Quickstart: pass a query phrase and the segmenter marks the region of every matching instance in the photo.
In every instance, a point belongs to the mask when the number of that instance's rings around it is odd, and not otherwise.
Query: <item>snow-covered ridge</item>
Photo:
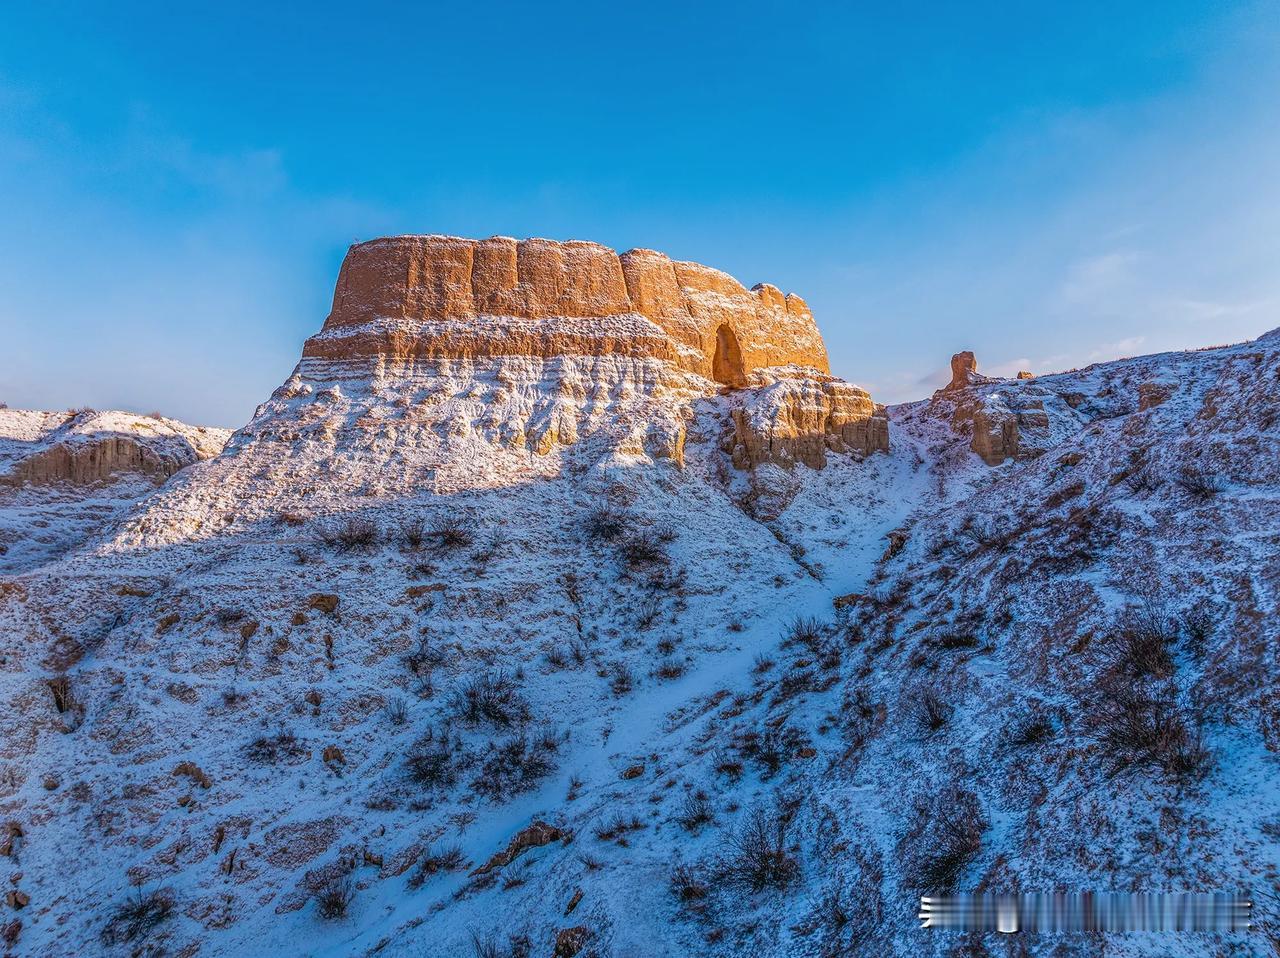
[[[188,464],[217,454],[231,434],[230,430],[189,425],[157,415],[143,416],[117,411],[76,410],[61,412],[0,409],[0,480],[12,483],[66,481],[79,483],[106,480],[116,472],[140,472],[164,478]]]

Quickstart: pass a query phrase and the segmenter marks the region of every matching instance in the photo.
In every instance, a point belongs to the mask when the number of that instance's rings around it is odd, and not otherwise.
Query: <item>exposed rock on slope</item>
[[[291,489],[308,491],[317,509],[350,494],[392,496],[423,488],[441,492],[557,474],[567,466],[581,470],[603,460],[682,462],[695,403],[729,389],[744,412],[726,425],[725,445],[740,469],[766,462],[823,467],[829,453],[863,455],[888,448],[887,418],[863,390],[828,375],[825,347],[804,301],[763,285],[750,292],[724,273],[645,250],[617,255],[596,244],[425,236],[378,240],[352,247],[342,268],[331,313],[319,334],[309,339],[297,369],[210,467],[219,479],[193,487],[181,482],[129,525],[121,542],[159,542],[188,535],[196,514],[206,535],[228,522],[247,523],[274,515],[271,499],[243,492],[262,474],[290,475]],[[370,462],[395,462],[395,468],[369,471]]]
[[[146,476],[160,483],[186,466],[219,453],[230,434],[230,430],[195,427],[164,417],[86,410],[54,413],[0,409],[0,483],[10,485],[64,482],[80,485],[108,481],[123,473]]]
[[[14,572],[40,564],[80,544],[106,526],[115,517],[185,467],[219,453],[230,434],[229,430],[195,427],[169,419],[118,412],[42,412],[0,409],[0,572]]]
[[[865,390],[833,377],[799,376],[780,370],[753,373],[751,391],[745,392],[733,409],[734,430],[729,443],[733,464],[739,468],[753,468],[765,462],[784,464],[799,462],[816,469],[824,467],[828,451],[864,455],[889,449],[888,419],[883,406],[876,405]]]

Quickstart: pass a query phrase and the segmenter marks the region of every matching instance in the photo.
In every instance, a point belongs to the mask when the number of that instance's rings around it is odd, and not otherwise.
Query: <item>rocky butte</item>
[[[763,283],[748,289],[724,272],[641,248],[620,254],[591,242],[496,237],[480,240],[431,235],[384,238],[352,246],[342,264],[330,313],[320,333],[305,343],[302,371],[330,362],[384,373],[514,357],[566,362],[552,368],[553,387],[566,401],[547,425],[507,420],[504,435],[545,454],[553,444],[571,442],[583,429],[582,405],[574,410],[572,381],[618,375],[645,390],[657,382],[698,394],[716,386],[750,390],[733,409],[734,437],[727,444],[737,467],[796,460],[821,468],[828,450],[865,454],[888,448],[887,417],[864,390],[830,376],[826,347],[803,299]],[[680,459],[683,433],[679,429],[658,444],[669,458]],[[633,361],[626,370],[588,361],[600,357]]]

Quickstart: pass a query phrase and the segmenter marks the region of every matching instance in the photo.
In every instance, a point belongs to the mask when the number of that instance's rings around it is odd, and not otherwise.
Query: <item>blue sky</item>
[[[592,239],[620,249],[645,245],[799,293],[813,306],[837,373],[869,387],[882,402],[927,396],[954,350],[974,348],[984,370],[1045,372],[1136,353],[1241,340],[1280,325],[1280,4],[1270,3],[782,4],[241,4],[50,3],[0,7],[0,399],[13,406],[154,409],[196,422],[236,426],[290,373],[303,340],[323,322],[341,256],[351,242],[389,233],[420,232]]]

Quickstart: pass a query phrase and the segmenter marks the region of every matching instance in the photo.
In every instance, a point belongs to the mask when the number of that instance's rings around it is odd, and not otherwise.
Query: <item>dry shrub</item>
[[[315,893],[318,915],[327,920],[338,920],[345,917],[355,896],[355,888],[351,876],[347,874],[331,875]]]
[[[1111,763],[1113,774],[1131,767],[1143,766],[1160,768],[1169,779],[1181,783],[1198,781],[1206,775],[1212,766],[1212,753],[1203,743],[1200,733],[1191,715],[1179,704],[1175,687],[1170,683],[1155,684],[1133,681],[1121,675],[1112,675],[1105,680],[1095,703],[1091,722],[1099,745]]]
[[[561,742],[554,732],[547,730],[536,736],[517,735],[498,743],[490,743],[481,761],[481,768],[471,787],[479,794],[496,802],[505,801],[513,795],[532,789],[540,780],[550,774],[555,768],[554,758]]]
[[[988,824],[975,793],[953,786],[945,789],[931,801],[917,800],[902,846],[904,875],[909,885],[924,891],[943,891],[953,888],[963,871],[981,849],[981,841]]]
[[[440,520],[433,525],[429,532],[429,538],[434,548],[440,551],[451,551],[468,547],[474,542],[474,535],[468,527],[456,520]]]
[[[909,708],[916,722],[926,734],[936,733],[946,726],[955,710],[946,702],[939,690],[931,686],[920,686],[908,695]]]
[[[531,713],[529,703],[521,693],[515,679],[504,671],[499,671],[465,679],[453,691],[451,698],[452,709],[459,718],[471,725],[487,723],[497,727],[506,727],[527,722]]]
[[[165,887],[146,893],[139,890],[114,909],[101,933],[102,942],[107,945],[126,944],[145,939],[152,930],[171,916],[174,905],[174,894]]]
[[[757,892],[767,888],[783,889],[799,877],[799,864],[788,848],[789,817],[780,810],[767,810],[761,806],[754,806],[746,815],[745,821],[727,838],[729,851],[721,863],[721,874],[728,883],[746,886]]]
[[[1208,500],[1225,491],[1226,484],[1222,477],[1200,464],[1187,464],[1179,472],[1176,480],[1181,487],[1197,499]]]
[[[589,513],[584,526],[587,536],[592,539],[601,541],[612,542],[622,537],[629,529],[633,520],[628,514],[608,506],[595,509]]]
[[[648,531],[641,531],[627,536],[619,545],[619,555],[630,568],[635,569],[667,562],[669,558],[660,537]]]
[[[262,736],[249,743],[245,750],[246,756],[251,762],[274,765],[283,760],[293,760],[305,756],[308,752],[306,745],[293,732],[282,730],[273,736]]]
[[[429,848],[420,862],[415,872],[409,880],[408,885],[411,889],[419,888],[429,878],[438,874],[460,870],[465,867],[465,858],[459,846],[452,845],[439,848]]]
[[[447,787],[457,782],[459,758],[445,736],[438,737],[431,728],[411,746],[405,763],[406,771],[411,781],[426,788]]]
[[[341,552],[371,551],[380,542],[381,534],[377,524],[367,518],[351,517],[335,525],[328,525],[321,527],[317,534],[323,545]]]

